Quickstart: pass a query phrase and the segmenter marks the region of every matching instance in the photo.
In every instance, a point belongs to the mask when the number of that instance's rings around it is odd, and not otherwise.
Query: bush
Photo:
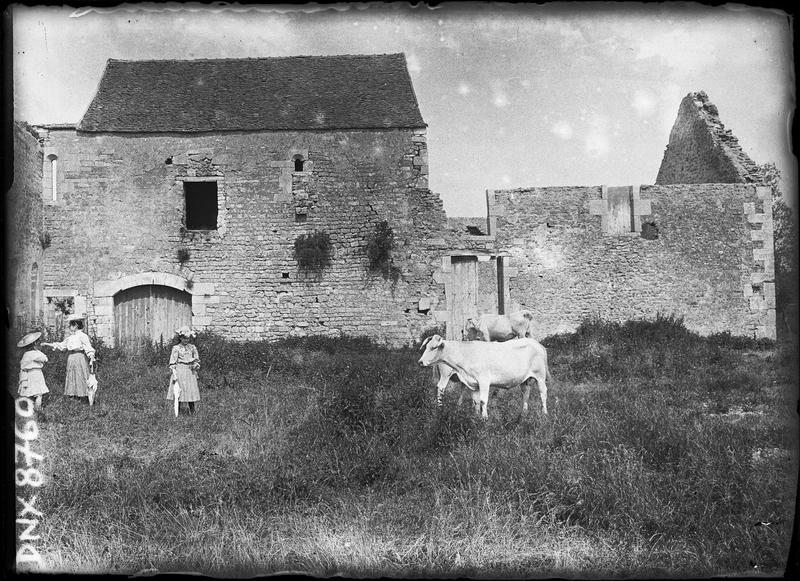
[[[294,257],[301,269],[315,271],[319,271],[330,265],[332,248],[329,234],[324,231],[319,232],[315,231],[310,234],[302,234],[297,237],[294,244]]]

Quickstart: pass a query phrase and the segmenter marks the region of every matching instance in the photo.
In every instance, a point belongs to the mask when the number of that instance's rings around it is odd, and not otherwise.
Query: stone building
[[[40,126],[43,226],[52,243],[42,257],[44,306],[71,298],[76,312],[86,312],[92,332],[109,344],[137,343],[141,338],[169,340],[175,327],[187,323],[237,339],[272,339],[294,334],[367,335],[392,344],[411,343],[424,328],[436,324],[435,308],[444,298],[442,285],[433,280],[449,250],[460,245],[448,230],[440,199],[428,190],[426,132],[403,55],[380,55],[174,61],[109,61],[93,101],[76,127]],[[329,235],[331,263],[322,270],[302,269],[294,255],[295,240],[315,232]],[[390,269],[380,272],[370,267],[365,248],[379,223],[386,221],[395,234]]]
[[[134,346],[145,340],[170,339],[175,328],[184,322],[237,340],[274,339],[292,335],[365,335],[390,345],[412,344],[424,329],[445,323],[448,338],[460,338],[467,318],[478,313],[533,309],[539,336],[573,330],[587,314],[615,320],[669,314],[683,316],[688,327],[703,333],[722,331],[757,337],[775,337],[775,309],[770,190],[759,185],[757,169],[722,125],[704,93],[691,94],[682,102],[656,184],[645,186],[488,190],[486,219],[446,217],[439,196],[428,189],[426,129],[402,55],[381,55],[175,61],[109,61],[93,100],[79,124],[15,129],[15,185],[9,197],[19,215],[12,269],[12,316],[51,325],[62,305],[87,315],[90,332],[110,344]],[[303,268],[294,253],[297,239],[316,233],[329,236],[331,263],[319,270]],[[372,269],[367,252],[377,227],[385,221],[395,234],[390,264]]]

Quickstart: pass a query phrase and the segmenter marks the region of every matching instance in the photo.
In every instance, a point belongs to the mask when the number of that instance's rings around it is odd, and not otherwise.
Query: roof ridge
[[[387,56],[392,56],[396,57],[400,56],[405,57],[405,53],[401,52],[394,53],[345,54],[327,55],[301,55],[279,56],[255,57],[235,57],[213,58],[194,58],[190,59],[174,58],[148,59],[121,59],[111,58],[107,59],[106,63],[138,63],[161,62],[211,62],[234,61],[286,60],[291,59],[300,59],[311,58],[315,59],[338,58],[371,58]]]

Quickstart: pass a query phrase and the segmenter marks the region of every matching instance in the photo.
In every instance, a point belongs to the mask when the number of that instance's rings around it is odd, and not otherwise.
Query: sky
[[[406,4],[274,5],[126,4],[114,9],[16,5],[12,6],[14,117],[32,124],[78,123],[91,101],[107,60],[233,58],[308,55],[404,53],[423,118],[428,125],[429,188],[440,195],[448,216],[486,216],[485,190],[530,187],[654,184],[681,100],[692,91],[705,91],[744,150],[756,163],[774,162],[782,172],[784,193],[796,192],[797,162],[791,151],[791,125],[796,101],[791,17],[779,10],[734,4],[713,7],[687,3],[601,3],[490,4],[452,2],[433,8]]]

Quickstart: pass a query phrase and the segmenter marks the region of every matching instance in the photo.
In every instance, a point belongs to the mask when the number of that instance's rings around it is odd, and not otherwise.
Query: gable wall
[[[170,276],[186,281],[185,288],[193,294],[193,325],[237,339],[275,339],[289,334],[366,335],[392,343],[408,343],[434,321],[432,311],[417,309],[421,297],[434,306],[443,299],[441,286],[433,282],[432,274],[440,266],[445,240],[431,237],[443,230],[446,220],[439,197],[427,190],[427,154],[424,130],[203,134],[198,136],[90,134],[55,129],[46,136],[45,152],[59,155],[60,201],[45,204],[45,226],[53,242],[46,254],[45,294],[77,294],[77,311],[85,303],[91,329],[108,341],[113,337],[113,293],[120,289],[115,281]],[[190,233],[181,228],[184,210],[183,179],[218,179],[219,195],[218,231]],[[394,264],[400,268],[403,279],[396,285],[368,272],[364,240],[379,220],[387,220],[395,232]],[[295,237],[317,229],[329,232],[334,247],[332,264],[320,277],[302,273],[292,255]],[[304,172],[293,172],[292,156],[300,153],[308,160]],[[190,258],[181,264],[177,250],[187,250]],[[306,212],[307,222],[295,222],[297,211]]]

